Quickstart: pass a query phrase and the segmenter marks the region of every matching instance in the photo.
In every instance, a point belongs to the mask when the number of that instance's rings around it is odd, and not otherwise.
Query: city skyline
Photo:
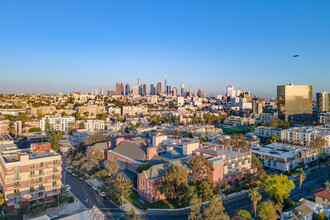
[[[23,2],[18,6],[10,1],[2,1],[0,5],[3,10],[0,23],[1,31],[0,70],[1,74],[0,93],[51,93],[77,91],[87,92],[100,88],[113,89],[116,82],[135,84],[137,78],[142,78],[144,84],[150,85],[166,78],[171,85],[179,89],[181,82],[194,88],[200,88],[208,94],[224,94],[227,85],[234,85],[257,96],[276,97],[276,86],[292,83],[299,85],[313,85],[315,93],[329,90],[330,68],[327,64],[330,59],[330,44],[329,11],[330,5],[328,1],[270,2],[243,2],[237,3],[217,1],[204,2],[192,1],[141,2],[133,1],[126,3],[113,1],[96,4],[78,1],[59,1],[55,3],[38,1],[30,2]]]

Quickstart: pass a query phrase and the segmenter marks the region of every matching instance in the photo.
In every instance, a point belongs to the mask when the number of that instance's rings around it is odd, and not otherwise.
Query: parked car
[[[59,217],[55,214],[50,214],[49,217],[51,219],[55,219]]]
[[[107,195],[103,192],[99,192],[99,195],[103,197]]]
[[[79,177],[79,181],[80,179],[81,181],[85,179],[83,177]]]
[[[97,191],[97,187],[93,186],[92,189],[96,191]]]

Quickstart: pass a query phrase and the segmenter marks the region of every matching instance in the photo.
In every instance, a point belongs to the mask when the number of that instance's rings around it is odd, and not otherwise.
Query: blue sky
[[[31,0],[27,1],[3,0],[0,4],[0,93],[53,93],[78,90],[86,92],[102,87],[106,90],[115,88],[115,82],[128,82],[134,87],[137,83],[137,77],[141,78],[142,83],[156,83],[167,78],[168,84],[179,88],[181,83],[196,89],[200,88],[208,93],[219,94],[224,93],[226,85],[233,85],[243,91],[250,91],[257,96],[276,96],[276,85],[289,83],[300,84],[312,84],[315,92],[330,90],[330,0],[293,0],[262,1],[244,0],[238,1],[152,0],[127,1],[93,0],[88,1],[80,0]],[[299,58],[293,58],[293,54],[299,54]]]

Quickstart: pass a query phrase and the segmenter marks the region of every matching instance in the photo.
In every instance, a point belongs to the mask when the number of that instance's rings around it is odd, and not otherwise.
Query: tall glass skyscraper
[[[285,120],[292,120],[304,122],[305,121],[312,121],[312,98],[313,90],[311,85],[296,85],[290,84],[288,85],[281,85],[277,86],[277,103],[278,115],[280,119]]]

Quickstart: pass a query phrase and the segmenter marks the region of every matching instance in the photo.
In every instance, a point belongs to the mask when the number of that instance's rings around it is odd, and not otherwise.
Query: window
[[[30,167],[30,169],[35,169],[36,168],[35,164],[31,164]]]
[[[55,167],[53,167],[53,172],[57,172],[57,168]]]
[[[14,189],[14,193],[19,193],[19,189]]]
[[[20,166],[15,166],[14,169],[15,172],[20,171]]]
[[[30,184],[34,184],[35,183],[35,179],[31,179],[30,182]]]
[[[19,174],[14,174],[14,179],[16,180],[20,179],[20,178]]]
[[[43,185],[39,185],[38,189],[40,190],[44,188]]]
[[[34,187],[32,185],[30,188],[30,192],[34,192]]]
[[[53,163],[55,165],[57,165],[57,160],[54,160]]]
[[[43,197],[44,193],[43,192],[39,192],[39,197]]]
[[[53,176],[54,181],[55,180],[57,179],[57,175],[55,173]]]
[[[39,175],[43,175],[44,174],[43,170],[39,170]]]
[[[16,186],[19,186],[20,185],[19,181],[17,181],[13,184]]]
[[[20,201],[20,197],[15,197],[14,201],[15,203],[19,203]]]
[[[43,177],[39,177],[39,182],[43,182]]]
[[[44,163],[42,161],[39,166],[40,167],[44,167]]]
[[[35,171],[30,171],[30,176],[35,176]]]
[[[56,186],[57,182],[55,181],[53,181],[53,186]]]

